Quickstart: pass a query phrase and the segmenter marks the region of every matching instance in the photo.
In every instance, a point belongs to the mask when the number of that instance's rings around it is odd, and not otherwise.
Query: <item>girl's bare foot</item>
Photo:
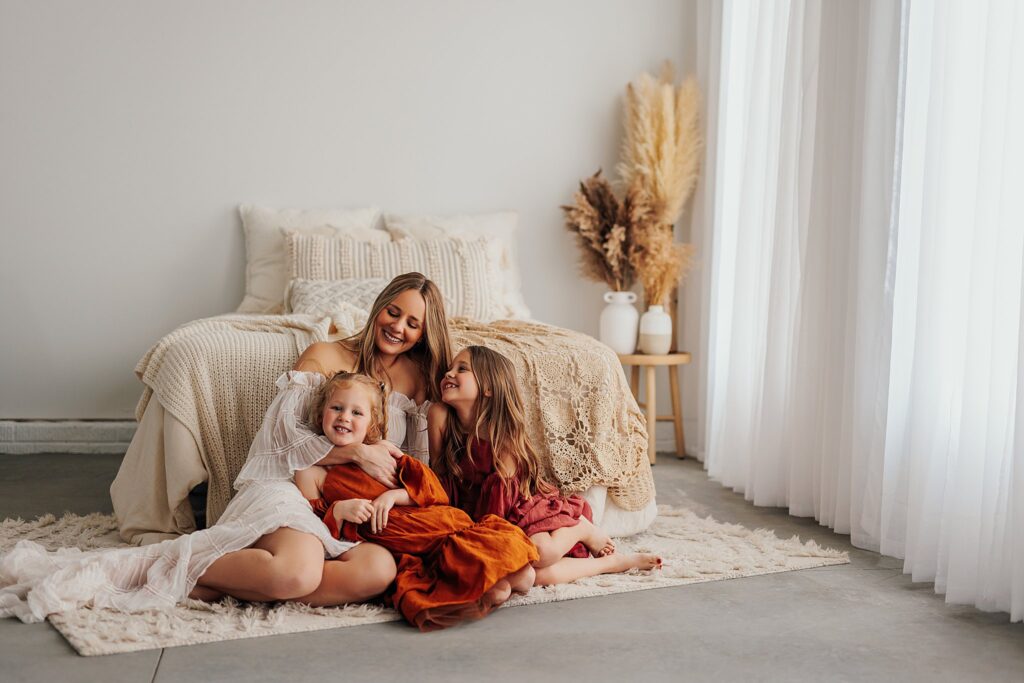
[[[591,524],[592,531],[590,535],[582,541],[594,557],[604,557],[615,552],[615,545],[611,537],[600,528],[595,525]]]
[[[215,589],[203,586],[196,585],[189,594],[188,598],[208,602],[214,602],[219,600],[224,597],[224,593]]]
[[[521,595],[525,595],[534,586],[536,573],[532,565],[528,564],[518,571],[508,575],[505,579],[509,582],[512,592]]]
[[[499,606],[508,600],[511,595],[512,590],[510,582],[503,578],[498,581],[491,589],[485,592],[480,601],[482,606],[486,609],[493,608]]]
[[[626,571],[630,569],[650,570],[662,567],[662,559],[656,555],[643,553],[633,553],[631,554],[623,554],[615,556],[617,569],[612,570],[617,572]]]

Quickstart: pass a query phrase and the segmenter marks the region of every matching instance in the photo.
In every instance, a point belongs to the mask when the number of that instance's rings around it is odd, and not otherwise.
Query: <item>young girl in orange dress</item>
[[[441,402],[432,404],[428,412],[431,467],[438,473],[452,504],[466,511],[476,520],[493,513],[522,528],[539,550],[539,559],[534,563],[537,585],[563,584],[579,578],[634,569],[653,569],[661,566],[661,558],[651,554],[617,554],[611,538],[593,523],[589,504],[577,495],[565,496],[543,479],[538,457],[526,439],[524,410],[512,363],[500,354],[483,346],[470,346],[458,353],[441,382]]]
[[[385,595],[409,622],[426,631],[450,626],[462,620],[481,618],[506,601],[513,591],[525,594],[534,583],[533,561],[538,559],[537,551],[521,529],[496,516],[486,516],[475,522],[464,512],[448,505],[448,498],[434,472],[407,454],[399,457],[397,471],[400,488],[390,489],[354,465],[341,465],[326,469],[317,465],[295,473],[295,483],[324,521],[334,538],[350,541],[371,541],[391,551],[398,564],[397,577]],[[362,373],[339,373],[323,384],[311,406],[308,422],[338,447],[351,443],[374,443],[385,437],[387,419],[384,387]]]

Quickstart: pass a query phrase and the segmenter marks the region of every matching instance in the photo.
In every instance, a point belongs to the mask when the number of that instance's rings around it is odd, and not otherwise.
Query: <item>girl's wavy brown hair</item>
[[[384,384],[362,373],[338,372],[322,384],[318,389],[307,410],[306,421],[313,431],[323,435],[322,418],[324,410],[334,392],[339,389],[357,386],[363,388],[370,399],[371,420],[363,443],[372,444],[386,438],[388,421],[385,389]]]
[[[462,478],[463,472],[460,462],[469,457],[473,444],[478,440],[489,441],[496,470],[508,490],[517,490],[520,496],[528,498],[539,492],[548,493],[555,489],[543,479],[543,472],[537,455],[526,437],[524,408],[512,362],[501,354],[483,346],[468,346],[471,368],[480,390],[474,406],[475,419],[472,430],[467,431],[462,428],[454,408],[447,406],[448,417],[444,443],[438,469],[458,480]]]
[[[381,292],[375,300],[364,328],[354,335],[340,342],[358,358],[355,371],[386,381],[388,376],[381,363],[375,341],[374,326],[379,314],[401,294],[408,290],[415,290],[423,296],[425,308],[421,340],[405,354],[420,368],[429,401],[440,401],[440,381],[452,358],[448,327],[443,298],[437,285],[417,271],[396,276]]]

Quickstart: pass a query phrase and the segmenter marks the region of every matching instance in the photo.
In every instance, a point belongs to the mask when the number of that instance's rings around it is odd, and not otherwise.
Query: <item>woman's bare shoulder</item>
[[[311,345],[300,355],[293,368],[294,370],[311,371],[318,372],[328,377],[338,372],[351,372],[355,367],[356,361],[355,353],[341,344],[334,342],[318,342]]]

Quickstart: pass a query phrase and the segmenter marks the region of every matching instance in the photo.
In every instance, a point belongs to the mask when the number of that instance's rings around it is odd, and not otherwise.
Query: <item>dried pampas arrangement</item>
[[[630,259],[644,292],[645,299],[648,305],[661,305],[666,303],[673,289],[687,273],[692,263],[693,245],[674,242],[671,226],[666,227],[662,224],[651,223],[646,228],[638,230],[633,240]]]
[[[617,170],[630,188],[638,187],[650,205],[656,209],[656,218],[635,230],[631,237],[632,248],[630,259],[641,282],[648,305],[663,304],[690,267],[692,259],[692,245],[674,243],[673,228],[696,184],[703,147],[699,126],[700,94],[695,79],[689,78],[680,86],[674,85],[674,73],[671,63],[665,62],[657,79],[646,73],[627,87],[625,115],[625,137],[622,148],[622,160]]]
[[[614,291],[628,290],[634,283],[635,260],[632,255],[634,250],[631,237],[635,231],[655,220],[657,214],[639,188],[630,188],[620,202],[609,182],[599,169],[594,175],[581,182],[572,206],[563,206],[567,229],[575,234],[582,252],[581,273],[589,279],[605,283]]]
[[[625,137],[618,169],[626,188],[622,201],[618,199],[611,184],[599,171],[582,182],[571,206],[563,206],[568,230],[575,234],[582,251],[581,272],[586,278],[605,283],[616,292],[628,289],[639,279],[648,305],[663,304],[691,264],[692,246],[674,242],[673,228],[696,184],[703,144],[699,130],[700,94],[694,79],[689,79],[680,86],[675,86],[672,65],[667,61],[657,79],[646,73],[627,87],[625,117]]]

